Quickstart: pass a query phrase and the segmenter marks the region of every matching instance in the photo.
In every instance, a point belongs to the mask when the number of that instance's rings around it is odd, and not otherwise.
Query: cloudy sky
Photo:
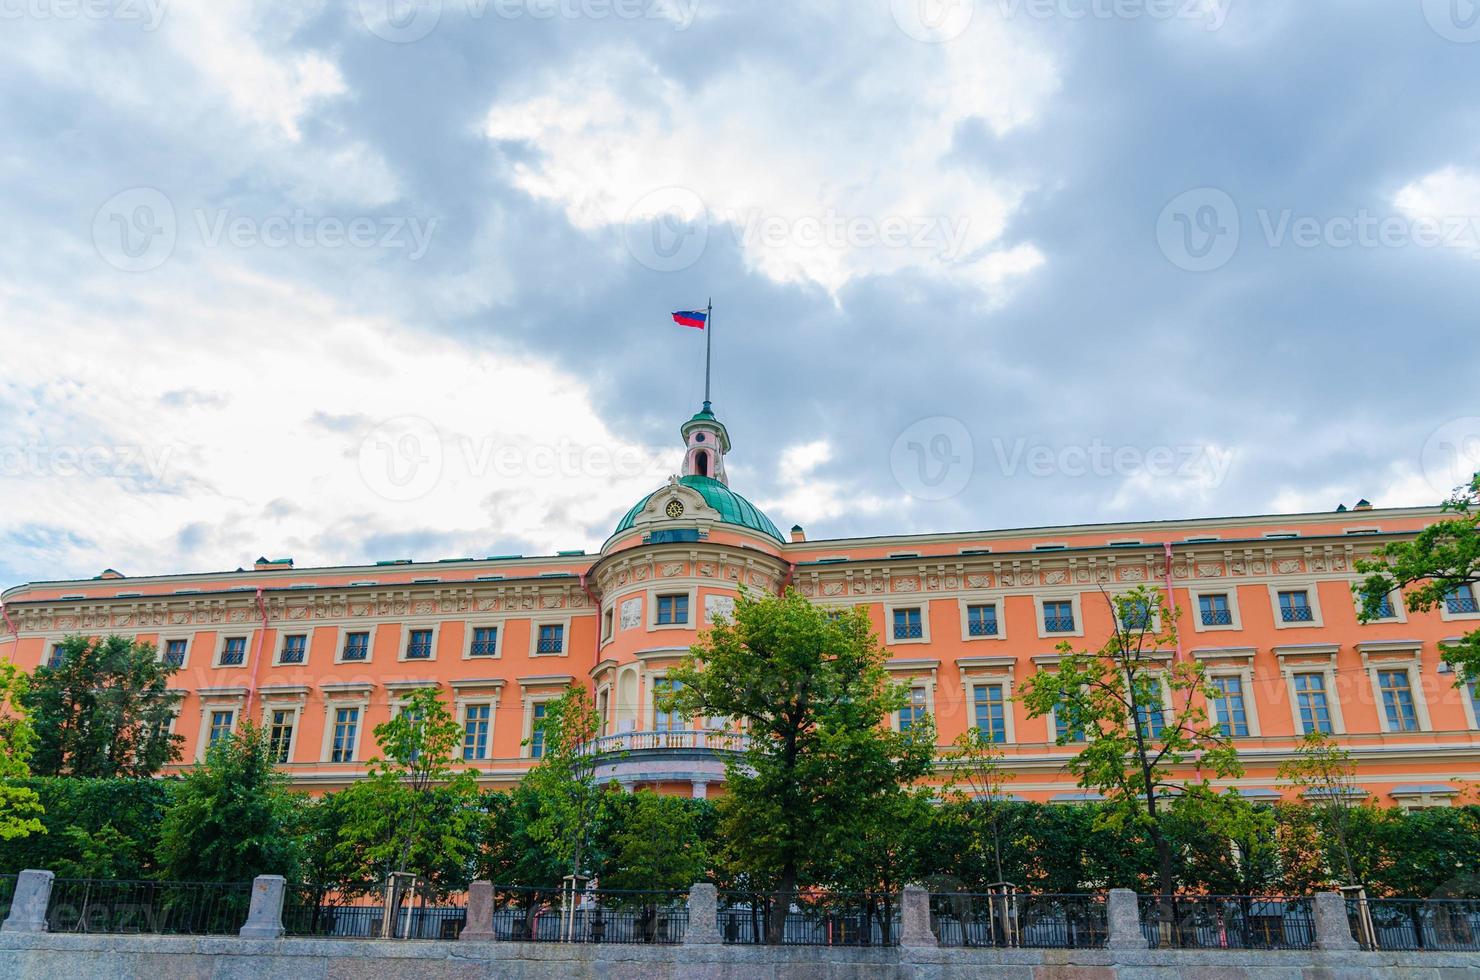
[[[1480,6],[1462,0],[480,0],[0,0],[0,586],[41,578],[233,568],[264,554],[309,564],[596,549],[623,510],[678,466],[676,427],[702,400],[703,334],[671,324],[667,313],[715,301],[715,404],[734,436],[730,481],[784,527],[802,522],[811,537],[1334,508],[1366,496],[1381,506],[1436,502],[1480,456],[1476,321],[1480,305]]]

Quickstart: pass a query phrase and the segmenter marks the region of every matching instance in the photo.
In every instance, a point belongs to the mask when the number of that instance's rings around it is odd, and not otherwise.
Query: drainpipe
[[[795,571],[795,564],[788,562],[786,568],[780,587],[780,594],[784,594],[786,590],[791,584],[793,580]]]
[[[255,648],[251,670],[249,675],[248,688],[243,715],[243,721],[250,720],[253,701],[261,668],[262,656],[262,648],[268,627],[268,617],[262,588],[259,585],[256,589],[256,599],[262,623]]]
[[[595,606],[597,614],[596,627],[596,638],[593,647],[592,671],[599,662],[602,633],[601,604],[590,588],[587,577],[589,569],[583,569],[579,575],[580,586],[587,599]]]

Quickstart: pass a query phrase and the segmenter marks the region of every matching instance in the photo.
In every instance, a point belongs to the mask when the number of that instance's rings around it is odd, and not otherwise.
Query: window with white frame
[[[464,734],[462,755],[464,760],[486,760],[489,756],[490,731],[492,716],[492,705],[488,703],[468,703],[464,709]]]
[[[1052,710],[1053,722],[1056,742],[1060,744],[1079,743],[1086,741],[1086,730],[1077,705],[1069,699],[1061,698]]]
[[[352,631],[345,634],[341,660],[345,662],[365,662],[369,659],[370,636],[369,631]]]
[[[1419,730],[1419,722],[1409,672],[1406,668],[1393,669],[1381,669],[1377,671],[1378,689],[1388,730],[1396,732],[1410,732]]]
[[[1007,741],[1005,684],[999,682],[976,683],[972,687],[973,722],[982,741],[992,743],[1003,743]]]
[[[1465,584],[1456,587],[1445,596],[1445,610],[1448,615],[1454,616],[1473,615],[1480,611],[1473,585]]]
[[[895,640],[920,639],[923,637],[923,627],[922,612],[920,607],[901,607],[892,610],[891,636]]]
[[[54,643],[51,647],[46,663],[46,666],[51,669],[56,669],[61,666],[65,658],[65,649],[63,643]]]
[[[544,726],[547,715],[547,704],[543,701],[536,701],[531,706],[531,723],[529,739],[529,756],[536,759],[543,758],[545,751],[545,735]]]
[[[1248,737],[1250,732],[1243,677],[1238,675],[1215,675],[1209,678],[1209,688],[1213,694],[1212,701],[1215,722],[1225,737]]]
[[[472,627],[469,651],[469,656],[474,658],[498,656],[499,627],[495,625],[484,625]]]
[[[675,625],[683,625],[689,623],[689,597],[687,593],[677,593],[673,594],[660,594],[656,596],[655,624],[660,626]]]
[[[185,666],[188,644],[188,640],[183,638],[172,638],[165,641],[162,657],[162,662],[170,666],[178,668]]]
[[[302,633],[284,634],[278,660],[280,665],[303,665],[306,661],[308,636]]]
[[[898,720],[898,731],[907,732],[923,720],[928,713],[928,693],[926,687],[917,685],[910,688],[908,694],[908,703],[899,711]]]
[[[541,624],[537,626],[536,655],[556,655],[564,653],[564,624]]]
[[[1469,681],[1465,688],[1469,698],[1472,726],[1480,729],[1480,679]]]
[[[1064,600],[1046,600],[1042,603],[1043,629],[1045,633],[1071,633],[1076,631],[1073,600]]]
[[[1379,596],[1376,608],[1376,618],[1380,620],[1396,620],[1400,618],[1391,593],[1387,593]],[[1359,613],[1364,611],[1367,597],[1365,593],[1355,590],[1354,594]]]
[[[653,727],[655,731],[664,732],[682,730],[685,726],[683,718],[677,710],[664,711],[659,706],[659,698],[678,691],[682,689],[682,682],[664,677],[655,678],[653,685],[654,702]]]
[[[1309,589],[1295,589],[1279,590],[1277,594],[1281,622],[1287,624],[1308,624],[1314,621]]]
[[[1165,727],[1165,706],[1162,679],[1158,676],[1146,673],[1139,673],[1135,676],[1133,691],[1135,703],[1137,727],[1143,738],[1157,739],[1161,737]]]
[[[1120,619],[1122,628],[1129,631],[1153,630],[1155,616],[1150,600],[1145,598],[1132,598],[1128,597],[1116,604]]]
[[[235,711],[230,709],[214,709],[209,712],[208,721],[207,748],[212,747],[231,735],[233,729],[235,717]]]
[[[433,658],[434,630],[430,628],[416,628],[408,631],[404,660],[429,660]]]
[[[1293,679],[1297,706],[1303,733],[1307,734],[1318,731],[1324,734],[1330,734],[1334,731],[1326,687],[1326,674],[1322,672],[1302,672],[1293,674]]]
[[[331,736],[330,761],[337,763],[354,761],[356,744],[360,719],[360,709],[356,706],[338,706],[333,709],[333,723]]]
[[[297,708],[272,708],[269,713],[268,738],[270,756],[275,764],[285,764],[291,761],[293,738],[296,725]]]
[[[1229,593],[1212,592],[1198,594],[1199,620],[1202,627],[1221,627],[1234,625],[1233,613]]]
[[[244,665],[246,652],[247,638],[243,636],[232,636],[224,639],[218,661],[218,666],[227,667]]]
[[[967,606],[967,632],[969,637],[994,637],[999,635],[998,611],[996,604],[986,603],[974,603]]]

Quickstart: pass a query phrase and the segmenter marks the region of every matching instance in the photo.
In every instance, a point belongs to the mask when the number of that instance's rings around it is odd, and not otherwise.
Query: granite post
[[[1317,948],[1325,950],[1354,950],[1360,947],[1353,936],[1345,899],[1338,892],[1320,892],[1314,896],[1314,916]]]
[[[1105,948],[1119,950],[1146,949],[1149,944],[1141,929],[1137,893],[1128,889],[1111,889],[1107,895],[1106,906],[1108,933]]]
[[[709,883],[698,883],[691,886],[687,899],[688,919],[684,941],[684,945],[716,945],[722,943],[722,937],[718,928],[717,913],[718,900],[716,887]]]
[[[280,939],[284,933],[282,914],[285,892],[285,877],[276,875],[262,875],[255,878],[252,887],[247,921],[239,931],[241,938],[266,939]]]
[[[936,947],[940,944],[931,927],[929,899],[929,891],[918,885],[907,885],[903,890],[901,902],[901,925],[900,946],[907,948],[921,948]]]
[[[54,878],[53,872],[44,870],[22,870],[18,875],[9,915],[0,927],[0,931],[37,933],[48,931],[46,915],[48,909]]]
[[[491,881],[472,881],[469,887],[467,912],[465,925],[458,937],[458,941],[493,941],[496,937],[493,930],[493,887]]]

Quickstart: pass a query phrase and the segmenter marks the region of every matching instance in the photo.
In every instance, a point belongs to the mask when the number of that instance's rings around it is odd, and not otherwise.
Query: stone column
[[[1353,937],[1345,900],[1338,892],[1323,892],[1314,895],[1315,946],[1323,950],[1355,950],[1360,946]]]
[[[723,942],[717,923],[718,907],[717,887],[709,883],[697,883],[691,886],[687,900],[688,918],[684,941],[684,945],[714,945]]]
[[[282,918],[285,890],[285,878],[277,875],[265,875],[255,877],[252,888],[247,923],[238,931],[241,938],[268,939],[282,938],[284,932]]]
[[[24,870],[19,873],[11,906],[8,916],[0,927],[0,931],[11,932],[48,932],[46,916],[54,879],[54,872],[43,870]]]
[[[1148,943],[1141,929],[1137,893],[1128,889],[1111,889],[1107,898],[1106,907],[1108,930],[1106,949],[1147,949]]]
[[[491,881],[474,881],[469,885],[467,915],[465,925],[458,937],[459,941],[491,941],[496,938],[493,929],[493,889]]]
[[[936,947],[940,944],[931,927],[929,900],[929,894],[925,888],[917,885],[907,885],[903,890],[901,902],[901,925],[900,946],[905,947]]]

